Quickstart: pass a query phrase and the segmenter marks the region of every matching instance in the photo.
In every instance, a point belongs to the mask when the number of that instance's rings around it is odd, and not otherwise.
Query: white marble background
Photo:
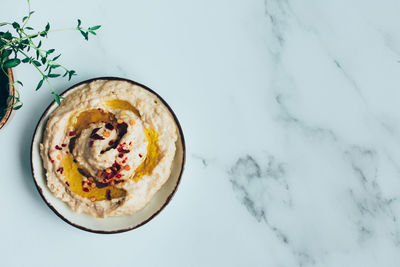
[[[75,25],[75,18],[81,18],[86,25],[103,24],[98,36],[86,42],[76,33],[54,33],[49,36],[48,47],[53,46],[62,52],[61,63],[76,69],[79,75],[70,82],[59,80],[53,82],[60,93],[75,82],[99,76],[119,76],[133,79],[152,87],[169,102],[181,121],[186,136],[188,151],[187,165],[181,186],[170,205],[150,223],[136,230],[123,234],[106,236],[87,233],[67,225],[51,212],[36,191],[30,174],[29,147],[35,125],[51,98],[47,87],[34,92],[39,76],[28,67],[18,67],[15,74],[26,84],[22,91],[25,105],[6,129],[0,132],[0,199],[3,209],[0,222],[0,255],[4,266],[350,266],[400,266],[400,117],[399,110],[400,88],[400,2],[396,0],[295,0],[217,0],[77,1],[32,0],[32,8],[37,11],[32,24],[38,26],[50,21],[53,28]],[[24,16],[26,5],[24,0],[2,0],[1,21]]]

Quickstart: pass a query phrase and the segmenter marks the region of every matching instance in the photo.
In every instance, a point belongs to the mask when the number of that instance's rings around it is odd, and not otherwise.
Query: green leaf
[[[49,66],[51,67],[49,68],[55,69],[61,67],[61,65],[57,64],[53,64]]]
[[[35,30],[33,28],[28,26],[29,27],[25,27],[25,29],[30,30]]]
[[[95,25],[97,26],[90,27],[88,30],[94,31],[99,29],[101,26],[102,25]]]
[[[28,19],[28,16],[24,16],[26,17],[23,17],[22,22],[25,22],[26,19]]]
[[[61,55],[61,54],[57,56],[52,59],[52,61],[56,61]]]
[[[72,70],[68,72],[69,78],[68,76],[68,80],[71,80],[72,76],[76,75],[76,72],[73,70]]]
[[[92,34],[95,35],[97,34],[93,31],[88,31]]]
[[[29,45],[30,44],[28,39],[24,39],[26,40],[22,40],[21,43],[21,44],[25,45]]]
[[[21,84],[19,85],[23,86],[23,83],[21,81],[17,80],[16,83]]]
[[[80,31],[83,36],[84,36],[85,40],[88,40],[88,33],[83,31]]]
[[[40,48],[42,44],[42,42],[40,40],[39,43],[37,46],[37,48]]]
[[[21,103],[19,103],[19,105],[13,107],[14,110],[20,110],[18,109],[22,108],[23,104]]]
[[[51,93],[55,96],[54,97],[55,102],[59,105],[61,104],[61,101],[60,100],[64,98],[62,97],[56,93],[54,92]]]
[[[20,29],[20,25],[16,22],[13,22],[12,25],[14,29]]]
[[[81,20],[79,18],[78,20],[78,24],[77,28],[80,28],[81,24]]]
[[[30,62],[28,61],[32,60],[28,57],[25,58],[21,61],[24,63]]]
[[[2,37],[3,38],[9,40],[13,39],[12,38],[12,34],[8,31],[4,33]]]
[[[44,79],[43,79],[41,80],[40,80],[37,86],[36,91],[40,89],[42,87]]]
[[[17,66],[21,63],[20,59],[15,58],[13,59],[8,60],[3,64],[3,68],[13,68]]]
[[[5,57],[5,59],[9,57],[12,52],[12,50],[4,50],[1,56],[3,60]]]
[[[35,13],[35,11],[32,11],[28,14],[31,15]]]
[[[47,56],[48,55],[54,52],[56,50],[54,49],[50,49],[46,51]]]
[[[45,30],[47,33],[50,29],[50,25],[48,22],[45,28]]]
[[[38,61],[34,60],[33,63],[35,65],[38,67],[42,66],[42,64]]]
[[[59,77],[61,75],[59,74],[48,74],[48,77],[53,78]]]
[[[47,58],[46,57],[42,57],[41,60],[42,64],[45,64],[47,60]]]

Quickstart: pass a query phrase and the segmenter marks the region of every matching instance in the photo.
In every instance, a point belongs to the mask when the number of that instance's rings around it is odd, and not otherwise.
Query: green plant
[[[66,77],[70,80],[77,73],[73,70],[65,67],[58,63],[61,54],[55,55],[55,49],[44,49],[41,42],[47,37],[49,33],[61,31],[74,30],[79,31],[87,41],[90,34],[96,35],[96,31],[101,27],[100,25],[84,28],[80,25],[82,20],[78,19],[77,26],[73,28],[59,29],[52,29],[48,22],[43,31],[36,31],[31,27],[27,25],[35,11],[31,11],[30,1],[28,0],[28,12],[27,16],[23,17],[21,23],[15,22],[0,22],[0,28],[9,26],[8,31],[0,31],[0,67],[4,74],[9,78],[6,69],[15,67],[23,63],[30,64],[43,76],[36,86],[36,90],[40,89],[45,81],[51,89],[55,100],[59,105],[62,97],[57,94],[49,80],[60,76]],[[22,103],[17,90],[15,96],[9,96],[9,100],[14,99],[14,104],[7,107],[8,108],[18,109],[22,107]],[[14,84],[24,85],[20,80],[10,81]]]

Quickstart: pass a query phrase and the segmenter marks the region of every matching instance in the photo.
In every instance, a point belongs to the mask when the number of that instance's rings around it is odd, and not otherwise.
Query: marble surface
[[[50,34],[48,44],[62,52],[61,63],[75,69],[80,74],[71,81],[55,80],[54,85],[60,93],[74,83],[97,76],[118,76],[133,79],[154,89],[169,102],[180,120],[187,140],[188,154],[186,169],[180,188],[170,205],[152,221],[139,229],[119,235],[99,235],[83,232],[64,223],[42,201],[32,182],[29,161],[29,148],[34,127],[51,99],[47,86],[34,93],[39,76],[28,67],[17,67],[16,74],[26,85],[21,91],[25,104],[5,130],[0,131],[0,166],[2,171],[0,182],[0,200],[3,204],[0,226],[2,262],[9,266],[223,266],[400,266],[400,115],[398,105],[400,97],[400,2],[396,0],[368,1],[284,0],[122,1],[66,1],[32,0],[32,8],[37,11],[32,24],[42,26],[49,20],[54,28],[75,25],[75,18],[81,18],[86,25],[103,24],[98,36],[86,42],[75,32]],[[24,16],[26,7],[25,1],[2,0],[2,21]]]

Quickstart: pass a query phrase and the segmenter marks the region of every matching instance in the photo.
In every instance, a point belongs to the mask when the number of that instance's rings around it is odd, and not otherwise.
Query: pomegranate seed
[[[57,145],[56,144],[55,149],[59,150],[62,150],[62,148]]]
[[[69,136],[75,136],[76,135],[75,131],[70,131],[69,134]]]
[[[68,146],[65,144],[60,145],[63,147],[64,147]]]

